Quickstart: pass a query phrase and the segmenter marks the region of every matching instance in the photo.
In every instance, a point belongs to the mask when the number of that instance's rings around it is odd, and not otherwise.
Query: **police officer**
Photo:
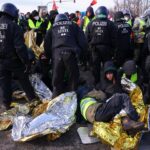
[[[29,66],[29,62],[27,49],[24,43],[23,35],[21,31],[21,29],[17,24],[18,14],[18,10],[13,4],[9,3],[6,3],[2,5],[0,12],[1,17],[0,18],[0,92],[1,101],[2,100],[6,109],[9,109],[12,100],[11,83],[12,75],[13,75],[18,78],[18,79],[29,100],[32,100],[36,98],[34,91],[30,83],[28,76]]]
[[[96,19],[95,19],[88,24],[86,31],[86,37],[88,41],[90,50],[92,55],[91,57],[91,61],[90,61],[94,77],[95,77],[95,83],[98,83],[100,80],[100,72],[101,62],[103,63],[109,60],[111,60],[113,52],[113,50],[116,46],[116,28],[114,24],[114,23],[109,20],[108,19],[108,11],[106,7],[102,6],[96,10]]]
[[[133,24],[130,11],[128,9],[124,9],[123,12],[124,18],[127,24],[128,23],[132,28]]]
[[[123,12],[119,11],[115,13],[114,19],[117,30],[117,45],[115,55],[116,59],[116,63],[117,67],[121,67],[125,61],[133,58],[133,49],[131,47],[131,40],[130,36],[132,32],[131,26],[127,23],[125,22]]]
[[[58,14],[55,19],[52,29],[49,30],[46,35],[44,44],[45,52],[45,53],[48,58],[52,58],[53,72],[52,80],[53,92],[53,98],[64,92],[71,91],[77,90],[79,73],[77,62],[77,58],[76,56],[81,54],[81,52],[85,52],[86,50],[87,44],[86,39],[83,32],[78,26],[78,25],[70,21],[69,21],[68,17],[64,14]],[[64,77],[66,73],[68,79],[66,80],[68,81],[64,86]]]

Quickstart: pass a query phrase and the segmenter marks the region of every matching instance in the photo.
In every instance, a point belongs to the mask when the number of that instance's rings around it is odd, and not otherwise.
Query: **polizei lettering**
[[[62,21],[54,23],[53,27],[54,26],[65,25],[71,25],[73,23],[70,21]]]
[[[93,22],[92,25],[95,26],[107,26],[107,22],[105,21],[106,22],[103,21],[101,22]]]

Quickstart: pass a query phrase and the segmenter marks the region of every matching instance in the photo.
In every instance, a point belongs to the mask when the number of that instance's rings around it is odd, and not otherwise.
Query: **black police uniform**
[[[21,28],[16,24],[18,23],[13,22],[12,18],[8,16],[4,15],[2,15],[2,17],[0,19],[0,90],[1,88],[0,96],[7,108],[10,104],[12,99],[11,84],[12,75],[14,75],[18,78],[23,89],[26,93],[30,101],[31,100],[35,98],[35,96],[34,91],[31,85],[27,74],[23,72],[26,70],[26,69],[29,63],[27,50],[25,45],[24,42],[23,35],[21,31]]]
[[[131,26],[128,24],[124,22],[126,21],[118,21],[116,22],[115,23],[115,24],[117,28],[117,45],[115,54],[116,62],[116,63],[118,67],[122,66],[125,61],[133,58],[133,50],[131,46],[131,40],[130,36],[132,31]]]
[[[45,53],[48,58],[52,58],[53,72],[52,82],[53,90],[53,97],[55,97],[64,92],[69,91],[75,91],[78,85],[79,72],[77,62],[77,57],[75,56],[82,54],[86,51],[87,44],[86,39],[83,32],[76,24],[70,21],[59,21],[54,23],[52,29],[49,30],[45,38],[45,42],[44,43]],[[64,86],[64,75],[67,74],[68,78],[67,86]],[[66,89],[64,88],[67,87]]]
[[[96,18],[96,19],[90,22],[87,27],[86,32],[86,37],[88,41],[90,50],[92,55],[91,57],[91,61],[90,61],[92,69],[95,79],[95,83],[99,82],[100,80],[100,73],[101,63],[103,63],[103,65],[106,61],[111,60],[113,54],[113,50],[116,46],[116,28],[113,22],[109,21],[108,19],[104,19]]]

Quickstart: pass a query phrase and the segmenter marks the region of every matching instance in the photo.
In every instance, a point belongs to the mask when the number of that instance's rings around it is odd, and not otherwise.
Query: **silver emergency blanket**
[[[77,98],[75,92],[70,92],[62,94],[49,102],[46,112],[33,119],[32,117],[22,116],[15,117],[14,119],[12,131],[12,137],[14,141],[19,141],[21,142],[28,141],[35,138],[50,134],[51,133],[57,134],[58,133],[65,133],[68,129],[75,121],[75,114],[77,106]]]
[[[30,76],[30,81],[36,93],[42,102],[46,101],[51,100],[52,96],[52,93],[49,89],[40,78],[40,75],[38,74],[34,74]]]
[[[132,81],[128,79],[123,77],[121,80],[121,84],[123,88],[125,91],[130,93],[132,91],[138,86],[132,82]]]

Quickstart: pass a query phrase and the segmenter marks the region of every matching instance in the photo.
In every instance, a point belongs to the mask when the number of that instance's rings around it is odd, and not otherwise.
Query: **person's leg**
[[[18,69],[14,71],[14,75],[17,77],[22,88],[26,94],[29,100],[30,101],[36,99],[36,95],[30,81],[29,82],[29,78],[28,74],[24,73],[24,70],[22,69]]]
[[[8,109],[10,105],[12,100],[12,96],[11,93],[12,95],[11,86],[11,72],[8,71],[4,69],[2,65],[0,65],[0,98],[3,102],[3,103],[6,108],[7,109]]]
[[[77,64],[77,60],[75,54],[71,53],[69,55],[69,53],[63,56],[63,60],[65,64],[65,69],[66,67],[67,74],[69,78],[68,77],[68,82],[67,82],[68,84],[67,91],[76,91],[78,86],[79,78],[79,69]],[[66,56],[67,55],[69,56]]]
[[[98,51],[95,49],[92,51],[92,57],[91,55],[92,59],[91,61],[92,65],[91,63],[91,69],[93,73],[95,80],[95,84],[97,84],[100,80],[100,76],[101,64]]]
[[[60,55],[56,57],[55,58],[53,62],[53,73],[52,78],[53,94],[53,98],[54,98],[63,93],[64,91],[64,76],[65,70],[63,61],[61,57],[61,55]]]
[[[108,122],[108,121],[112,120],[112,119],[116,114],[120,114],[118,113],[123,109],[124,109],[131,119],[136,120],[138,119],[138,115],[135,109],[132,105],[129,97],[127,96],[129,95],[123,94],[116,94],[112,96],[108,101],[109,102],[107,102],[98,108],[95,115],[95,120],[98,121]]]

